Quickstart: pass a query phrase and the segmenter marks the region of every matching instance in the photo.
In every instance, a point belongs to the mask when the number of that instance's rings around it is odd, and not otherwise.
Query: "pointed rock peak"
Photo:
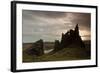
[[[79,35],[79,28],[78,23],[75,28],[75,32]]]
[[[78,23],[76,26],[78,27]]]
[[[64,34],[65,33],[62,33],[62,37]]]
[[[75,28],[77,31],[79,28],[78,23]]]

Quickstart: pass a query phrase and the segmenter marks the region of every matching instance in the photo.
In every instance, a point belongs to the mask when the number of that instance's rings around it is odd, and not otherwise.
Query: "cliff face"
[[[79,30],[78,23],[73,31],[72,29],[71,29],[64,34],[65,33],[62,33],[61,42],[60,41],[59,45],[55,44],[55,49],[58,49],[56,48],[58,45],[60,49],[69,47],[76,48],[85,48],[85,46],[82,40],[80,35],[79,34]]]

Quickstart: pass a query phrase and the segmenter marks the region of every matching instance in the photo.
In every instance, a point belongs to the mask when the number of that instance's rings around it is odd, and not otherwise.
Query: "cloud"
[[[23,42],[32,42],[36,41],[40,39],[44,39],[46,41],[54,41],[56,39],[60,40],[61,35],[62,31],[64,33],[68,31],[66,30],[73,29],[78,22],[80,29],[80,30],[84,30],[90,32],[90,18],[91,18],[89,13],[80,13],[64,12],[55,12],[51,11],[53,12],[49,11],[35,11],[27,10],[23,10],[22,13],[22,17],[23,33],[22,31],[23,38]]]

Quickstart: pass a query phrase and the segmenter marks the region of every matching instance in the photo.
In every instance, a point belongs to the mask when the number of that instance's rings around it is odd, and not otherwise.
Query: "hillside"
[[[41,55],[43,56],[37,56],[39,57],[35,56],[29,55],[28,54],[24,52],[24,53],[23,56],[24,54],[23,58],[23,62],[36,62],[49,61],[55,61],[68,60],[77,60],[90,59],[90,49],[86,48],[88,49],[78,48],[65,48],[55,53],[51,52],[47,54]]]
[[[29,44],[27,43],[23,45],[23,62],[35,62],[50,61],[60,61],[64,60],[62,61],[67,60],[77,60],[90,59],[91,57],[91,42],[90,40],[86,41],[84,41],[82,40],[80,35],[79,34],[79,28],[78,24],[77,24],[74,29],[75,30],[71,29],[66,32],[67,33],[62,33],[61,40],[59,41],[60,40],[55,40],[55,42],[51,42],[47,41],[49,42],[46,41],[45,43],[43,39],[38,40],[35,42],[31,44],[31,43]]]

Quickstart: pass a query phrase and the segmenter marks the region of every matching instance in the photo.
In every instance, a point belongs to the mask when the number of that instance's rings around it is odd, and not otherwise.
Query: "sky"
[[[90,40],[91,32],[91,14],[89,13],[83,13],[67,12],[63,12],[47,11],[41,11],[27,10],[23,10],[22,13],[22,32],[23,42],[26,43],[30,42],[34,42],[40,39],[44,39],[42,40],[47,41],[54,42],[56,40],[61,40],[61,37],[62,33],[66,33],[68,30],[76,28],[75,27],[77,23],[79,26],[79,32],[82,39],[83,40]]]

